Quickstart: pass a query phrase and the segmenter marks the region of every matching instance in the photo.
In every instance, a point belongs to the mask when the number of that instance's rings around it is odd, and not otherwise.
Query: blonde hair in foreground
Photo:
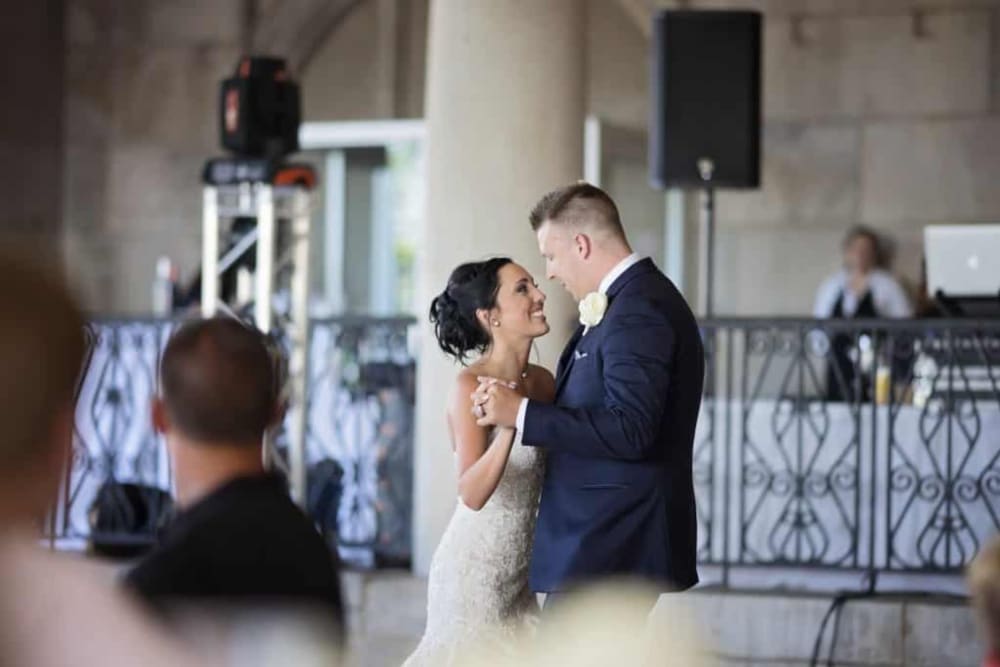
[[[84,322],[79,309],[60,278],[28,255],[7,244],[0,253],[0,307],[4,320],[0,333],[0,419],[5,433],[0,441],[0,467],[10,470],[46,457],[54,417],[61,411],[71,409],[74,391],[85,353]]]
[[[976,557],[970,565],[967,574],[967,582],[980,631],[988,650],[994,653],[1000,652],[1000,537],[993,539]]]
[[[472,667],[548,667],[556,665],[571,665],[575,667],[606,667],[610,665],[684,667],[707,667],[713,663],[699,638],[699,634],[688,620],[691,614],[675,596],[663,596],[652,613],[647,616],[649,595],[641,585],[625,582],[614,582],[593,587],[575,594],[542,621],[537,638],[523,641],[522,649],[515,655],[498,656],[487,649],[487,655],[470,654],[456,664]]]

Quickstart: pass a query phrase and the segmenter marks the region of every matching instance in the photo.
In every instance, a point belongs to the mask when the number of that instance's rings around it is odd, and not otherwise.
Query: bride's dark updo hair
[[[499,269],[513,261],[505,256],[478,262],[473,262],[460,265],[450,275],[446,289],[431,301],[430,316],[436,338],[442,350],[462,363],[470,352],[484,352],[491,340],[489,333],[475,316],[478,309],[494,309],[499,285]]]

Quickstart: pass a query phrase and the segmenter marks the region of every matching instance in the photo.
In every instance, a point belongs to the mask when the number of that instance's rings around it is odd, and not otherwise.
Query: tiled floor
[[[397,667],[415,647],[423,633],[426,611],[426,582],[405,571],[383,571],[375,574],[347,572],[344,576],[344,590],[349,610],[350,659],[348,663],[351,667]]]
[[[661,600],[656,613],[679,614],[690,621],[701,635],[702,645],[728,657],[720,663],[738,665],[781,665],[804,664],[829,600],[822,597],[773,594],[720,593],[707,590]],[[852,603],[846,607],[837,647],[837,657],[854,665],[889,665],[893,667],[960,665],[975,665],[981,653],[968,607],[959,602],[886,598]],[[426,610],[426,581],[406,571],[344,572],[343,589],[348,613],[348,667],[398,667],[418,643],[424,629]],[[110,584],[122,565],[96,563]]]

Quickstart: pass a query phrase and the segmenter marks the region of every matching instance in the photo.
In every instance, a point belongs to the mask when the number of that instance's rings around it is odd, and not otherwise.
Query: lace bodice
[[[542,450],[521,445],[519,433],[512,446],[504,472],[496,489],[486,504],[479,513],[493,513],[505,511],[518,512],[537,510],[538,499],[540,492],[544,468],[541,460]],[[464,505],[459,499],[459,506],[466,509]]]

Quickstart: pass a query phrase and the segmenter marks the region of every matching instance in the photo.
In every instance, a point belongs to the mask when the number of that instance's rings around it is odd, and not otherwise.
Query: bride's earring
[[[498,320],[493,320],[492,323],[493,326],[496,327],[500,326],[500,321]]]

